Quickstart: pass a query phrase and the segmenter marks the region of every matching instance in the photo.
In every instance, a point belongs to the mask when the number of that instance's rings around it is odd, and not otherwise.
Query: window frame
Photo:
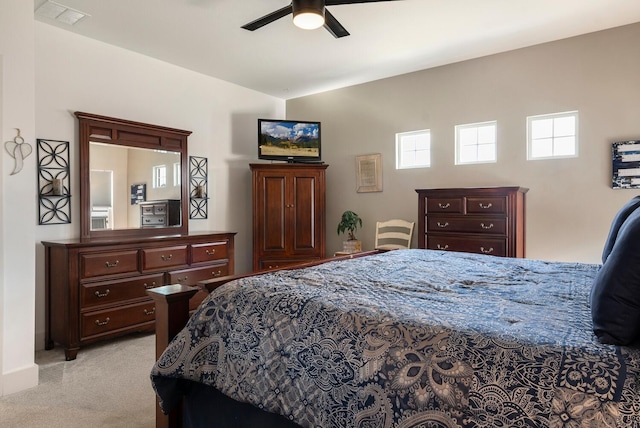
[[[454,131],[455,135],[455,154],[454,165],[471,165],[476,164],[497,163],[497,146],[498,142],[497,129],[497,120],[486,121],[466,124],[455,125]],[[460,161],[461,150],[460,131],[473,128],[477,129],[489,125],[493,125],[494,129],[493,142],[493,160],[478,160],[477,153],[478,151],[476,150],[476,160],[472,161]],[[477,138],[475,145],[476,148],[480,145]]]
[[[579,112],[578,110],[555,113],[527,116],[526,121],[526,130],[527,134],[526,143],[527,160],[565,159],[570,158],[574,158],[579,156]],[[574,154],[566,155],[534,156],[532,154],[533,143],[532,136],[532,123],[536,120],[553,120],[566,117],[574,117],[574,134],[572,135],[574,139]],[[552,147],[552,153],[556,138],[560,138],[562,136],[556,136],[552,129],[551,137]]]
[[[153,179],[152,183],[154,188],[165,188],[168,186],[167,179],[167,168],[165,164],[161,165],[157,165],[153,166]],[[161,181],[164,180],[163,184]]]
[[[181,185],[181,163],[179,162],[174,162],[173,165],[173,186],[176,187],[180,187]]]
[[[400,132],[396,133],[396,169],[399,170],[410,169],[427,168],[431,167],[431,129],[423,129],[420,130]],[[428,149],[417,150],[413,150],[413,152],[425,151],[428,152],[428,164],[422,164],[406,165],[402,163],[402,153],[410,151],[408,150],[402,150],[402,137],[410,137],[421,136],[423,135],[427,136],[428,140]]]

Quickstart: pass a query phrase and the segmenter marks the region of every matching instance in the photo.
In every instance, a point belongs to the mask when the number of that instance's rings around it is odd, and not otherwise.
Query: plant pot
[[[361,252],[362,250],[362,244],[360,240],[346,240],[348,241],[343,241],[343,252],[352,253]]]

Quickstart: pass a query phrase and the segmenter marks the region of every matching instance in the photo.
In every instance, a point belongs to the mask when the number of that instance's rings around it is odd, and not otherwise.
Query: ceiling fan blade
[[[351,35],[339,22],[329,11],[328,9],[325,9],[325,21],[324,28],[328,30],[335,38],[339,38]]]
[[[292,13],[292,5],[288,5],[278,10],[266,15],[251,22],[242,26],[241,28],[251,31],[254,31],[266,25],[279,19]]]
[[[401,1],[399,0],[325,0],[325,6],[344,5],[350,4],[365,3],[381,2],[388,1]]]

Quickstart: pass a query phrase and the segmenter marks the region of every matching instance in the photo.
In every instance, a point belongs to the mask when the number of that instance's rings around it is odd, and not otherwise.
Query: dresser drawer
[[[427,217],[427,232],[448,232],[471,233],[496,234],[504,235],[506,232],[506,218],[498,218],[469,216],[470,217]]]
[[[158,248],[146,249],[142,249],[142,269],[145,271],[187,265],[187,245],[182,246],[178,246]]]
[[[83,313],[81,317],[81,332],[82,338],[86,338],[90,336],[98,335],[133,326],[150,322],[155,320],[155,306],[153,302],[150,298],[149,301],[132,305],[122,306],[111,309],[99,311]]]
[[[226,262],[214,265],[193,269],[187,269],[169,272],[168,277],[169,284],[178,284],[194,286],[200,281],[219,277],[229,275],[229,266]]]
[[[219,242],[215,242],[203,244],[196,244],[191,246],[192,258],[192,263],[196,263],[209,262],[217,260],[223,260],[228,259],[228,243],[224,240]]]
[[[507,201],[506,197],[466,197],[466,212],[472,214],[506,214]]]
[[[153,205],[145,205],[141,206],[141,214],[144,215],[153,215],[154,213],[154,209]]]
[[[430,214],[437,213],[462,213],[462,206],[463,208],[462,198],[428,198],[426,202],[426,212]]]
[[[228,263],[218,263],[218,264],[205,267],[168,272],[169,284],[179,284],[193,286],[197,286],[199,281],[206,280],[228,275],[230,274]],[[195,310],[199,305],[209,294],[206,288],[202,287],[189,301],[189,307],[190,311]]]
[[[146,291],[148,289],[164,285],[164,274],[148,275],[127,279],[112,281],[105,281],[86,284],[81,284],[80,299],[80,305],[82,309],[101,305],[120,302],[133,299],[148,297]]]
[[[130,250],[128,251],[123,251],[104,253],[89,253],[80,255],[80,261],[81,277],[86,278],[107,275],[138,272],[138,250]]]
[[[163,215],[167,213],[167,204],[165,203],[160,203],[158,204],[149,204],[141,205],[141,211],[142,215],[148,215],[161,214]]]
[[[166,224],[166,216],[159,216],[155,215],[147,216],[145,215],[141,217],[142,226],[162,226]]]
[[[499,256],[506,256],[506,239],[488,238],[467,238],[443,236],[432,234],[427,237],[427,248],[434,250],[442,250],[462,252],[478,253]]]

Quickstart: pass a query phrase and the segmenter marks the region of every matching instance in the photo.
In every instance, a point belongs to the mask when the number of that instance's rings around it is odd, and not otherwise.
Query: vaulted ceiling
[[[327,8],[351,34],[347,37],[335,38],[324,29],[302,30],[294,26],[290,15],[252,32],[241,28],[245,24],[289,4],[289,0],[54,0],[55,2],[90,15],[73,26],[36,14],[38,20],[73,32],[280,98],[287,99],[560,39],[632,23],[640,22],[640,0],[406,0],[331,6]],[[48,0],[34,0],[34,10]]]

